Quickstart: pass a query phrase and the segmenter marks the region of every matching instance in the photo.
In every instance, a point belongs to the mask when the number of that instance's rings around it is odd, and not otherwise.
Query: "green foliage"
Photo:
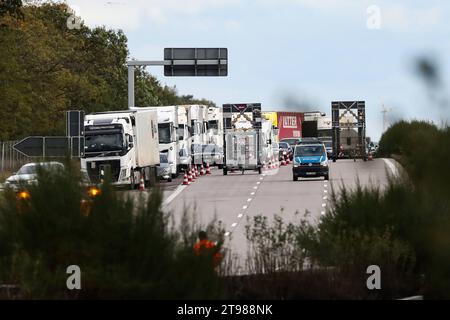
[[[62,134],[64,130],[64,110],[81,109],[88,112],[126,109],[127,105],[127,61],[129,57],[126,37],[122,31],[109,30],[104,27],[90,28],[82,24],[80,30],[67,28],[67,20],[70,15],[66,4],[46,2],[40,4],[31,3],[21,8],[22,18],[12,14],[0,15],[0,97],[0,140],[18,139],[28,135]],[[179,104],[201,102],[213,103],[205,100],[195,100],[189,96],[178,96],[175,88],[163,86],[152,76],[141,68],[136,74],[136,106]],[[4,7],[2,1],[2,10],[12,11],[15,7]]]
[[[122,197],[107,184],[103,187],[99,196],[94,199],[88,215],[80,205],[82,199],[86,199],[86,191],[80,184],[77,172],[69,166],[68,172],[40,173],[39,185],[30,187],[30,199],[18,203],[15,193],[8,189],[0,204],[0,283],[19,284],[22,298],[34,298],[131,299],[208,299],[221,297],[221,283],[216,271],[211,267],[211,259],[194,255],[192,248],[197,229],[185,228],[183,232],[169,228],[168,216],[161,211],[161,193],[156,189],[145,199],[134,202]],[[81,269],[81,290],[70,291],[66,287],[66,268],[70,265],[78,265]],[[144,205],[135,206],[139,202]]]

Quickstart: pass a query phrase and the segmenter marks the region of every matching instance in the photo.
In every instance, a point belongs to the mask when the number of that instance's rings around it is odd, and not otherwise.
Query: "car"
[[[160,153],[160,163],[157,167],[157,176],[161,179],[167,180],[169,182],[173,181],[172,180],[172,175],[171,175],[173,163],[169,162],[167,153]]]
[[[284,142],[289,144],[289,146],[293,149],[298,143],[299,145],[302,139],[300,138],[285,138],[280,140],[280,143]]]
[[[296,146],[294,150],[293,171],[293,181],[298,181],[298,177],[318,177],[323,176],[325,180],[329,180],[329,169],[327,153],[325,147],[323,143],[318,143],[312,144],[300,144]]]
[[[17,190],[24,186],[32,184],[39,182],[38,181],[39,170],[51,171],[55,170],[64,170],[64,165],[59,162],[51,161],[49,162],[43,162],[29,163],[22,166],[18,171],[7,178],[5,182],[5,186]]]
[[[293,158],[293,148],[286,142],[280,142],[279,145],[279,160],[284,160],[282,159],[286,156],[288,156],[291,161]]]

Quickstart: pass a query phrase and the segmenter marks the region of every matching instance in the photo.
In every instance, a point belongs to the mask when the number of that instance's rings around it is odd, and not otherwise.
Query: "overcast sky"
[[[163,83],[176,86],[180,94],[192,94],[212,100],[218,104],[237,102],[261,102],[265,110],[293,110],[304,111],[308,108],[330,113],[332,100],[365,100],[367,112],[367,134],[377,141],[382,131],[381,103],[391,108],[391,118],[444,120],[449,116],[446,110],[432,107],[426,88],[413,70],[417,57],[430,57],[439,64],[443,80],[443,92],[447,86],[445,81],[450,79],[450,21],[450,1],[438,0],[259,0],[115,0],[108,1],[88,0],[68,0],[89,26],[104,25],[110,28],[123,29],[128,38],[131,58],[147,60],[162,60],[164,47],[227,47],[229,56],[229,76],[219,78],[165,78],[161,67],[147,68]]]

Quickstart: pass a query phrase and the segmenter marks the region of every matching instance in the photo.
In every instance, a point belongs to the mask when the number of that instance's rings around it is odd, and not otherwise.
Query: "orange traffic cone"
[[[201,166],[200,175],[205,175],[206,174],[205,171],[203,164]]]
[[[144,179],[141,175],[139,186],[139,191],[145,191],[145,184]]]
[[[211,174],[211,172],[210,168],[209,163],[206,163],[206,174]]]
[[[195,174],[196,178],[200,176],[199,169],[198,171],[198,167],[196,164],[195,169]]]
[[[184,177],[183,181],[183,185],[189,185],[189,181],[187,172],[186,171]]]
[[[192,166],[190,173],[191,171],[192,181],[193,181],[197,180],[196,179],[195,171],[193,167]]]
[[[286,156],[286,164],[290,164],[290,157],[288,156]]]
[[[286,164],[285,156],[282,157],[281,166],[285,166]]]

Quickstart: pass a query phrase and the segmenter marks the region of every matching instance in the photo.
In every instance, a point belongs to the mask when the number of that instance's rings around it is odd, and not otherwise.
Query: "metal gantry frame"
[[[167,60],[145,61],[132,60],[127,62],[128,70],[128,109],[135,107],[135,68],[139,66],[194,66],[194,70],[197,71],[196,66],[209,66],[216,65],[220,66],[229,64],[227,59],[181,59],[183,60],[177,59],[179,60]]]

